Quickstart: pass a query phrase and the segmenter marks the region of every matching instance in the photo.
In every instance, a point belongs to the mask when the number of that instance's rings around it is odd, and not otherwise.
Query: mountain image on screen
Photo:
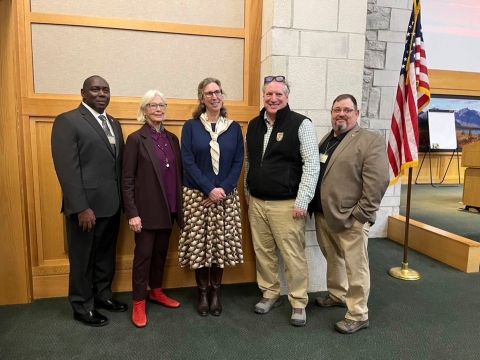
[[[476,127],[480,128],[480,113],[479,111],[467,108],[464,108],[459,110],[455,111],[455,122],[458,127]],[[428,111],[421,111],[418,116],[419,127],[426,126],[428,118]],[[433,111],[437,110],[444,110],[437,107],[433,107],[427,110]]]
[[[466,127],[479,127],[480,129],[480,112],[475,110],[472,110],[468,108],[464,108],[455,112],[455,116],[456,122],[459,126]]]

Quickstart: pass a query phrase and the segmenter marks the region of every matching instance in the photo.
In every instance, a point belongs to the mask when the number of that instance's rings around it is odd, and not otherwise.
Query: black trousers
[[[161,288],[163,285],[164,270],[168,251],[170,235],[173,229],[153,229],[155,230],[142,229],[140,233],[135,233],[135,246],[132,273],[132,290],[133,300],[137,301],[144,300],[146,296],[147,285],[151,288]]]
[[[68,297],[74,311],[78,313],[84,314],[94,309],[94,299],[105,301],[112,297],[111,285],[113,281],[115,273],[116,257],[116,247],[119,230],[120,218],[120,209],[114,216],[106,218],[97,218],[95,226],[90,232],[84,231],[78,224],[78,216],[66,217],[66,226],[67,238],[69,249],[70,270],[69,281],[69,293]]]

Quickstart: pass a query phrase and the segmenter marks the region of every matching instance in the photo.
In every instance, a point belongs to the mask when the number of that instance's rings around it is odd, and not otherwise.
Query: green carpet
[[[476,241],[480,241],[480,213],[471,211],[467,211],[462,203],[463,185],[456,187],[433,187],[429,185],[412,185],[410,213],[410,218],[446,231],[451,232]],[[406,208],[407,185],[402,185],[400,211],[400,215],[405,216]]]
[[[130,312],[109,314],[110,324],[101,328],[89,328],[73,320],[70,306],[66,298],[36,300],[32,304],[0,306],[0,359],[211,359],[447,359],[478,360],[480,351],[479,326],[480,273],[466,274],[416,252],[409,251],[409,265],[422,274],[421,281],[407,282],[392,278],[387,274],[388,268],[401,265],[403,247],[387,239],[371,239],[369,245],[372,289],[370,296],[370,327],[353,335],[342,335],[333,330],[333,324],[344,316],[344,308],[323,309],[314,305],[314,298],[320,294],[311,293],[307,313],[307,325],[301,329],[289,325],[291,309],[287,301],[266,315],[258,315],[253,312],[253,306],[260,298],[260,292],[255,283],[223,286],[222,300],[225,312],[219,317],[200,317],[195,310],[196,288],[171,289],[166,292],[183,303],[179,309],[169,309],[158,305],[148,304],[148,326],[142,329],[135,328],[130,319]],[[130,303],[131,293],[120,293],[117,298]]]

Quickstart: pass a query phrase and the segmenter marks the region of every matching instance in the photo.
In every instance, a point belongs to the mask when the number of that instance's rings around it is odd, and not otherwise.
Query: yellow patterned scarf
[[[208,120],[208,116],[206,112],[200,115],[200,119],[206,130],[211,136],[211,140],[209,144],[211,149],[210,149],[213,171],[217,176],[219,172],[219,168],[220,150],[219,145],[217,141],[219,135],[226,131],[232,122],[233,121],[226,118],[220,116],[216,123],[215,127],[215,131],[212,130],[212,127]]]

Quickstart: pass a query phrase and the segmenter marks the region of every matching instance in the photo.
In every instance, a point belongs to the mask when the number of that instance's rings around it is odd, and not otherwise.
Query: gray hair
[[[145,122],[145,118],[143,112],[144,107],[153,100],[153,99],[157,94],[162,100],[162,101],[166,103],[166,99],[164,95],[158,90],[149,90],[142,96],[137,114],[137,121]]]
[[[289,96],[290,90],[290,83],[285,80],[283,83],[284,85],[284,94],[287,96]],[[262,93],[265,94],[265,89],[267,84],[269,84],[269,83],[262,85]]]

